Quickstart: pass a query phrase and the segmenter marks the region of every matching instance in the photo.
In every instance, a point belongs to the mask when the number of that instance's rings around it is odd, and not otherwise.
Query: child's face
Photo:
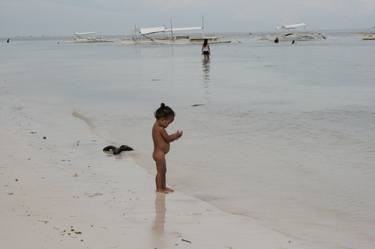
[[[170,124],[174,121],[174,117],[172,115],[171,117],[161,118],[160,120],[160,124],[163,128],[167,128],[169,125]]]

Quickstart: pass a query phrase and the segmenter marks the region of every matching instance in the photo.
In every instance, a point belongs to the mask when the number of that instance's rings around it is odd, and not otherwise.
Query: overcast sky
[[[201,26],[201,15],[205,17],[206,30],[214,32],[227,31],[245,31],[245,32],[274,30],[275,26],[293,23],[305,22],[309,29],[343,29],[347,28],[354,29],[370,28],[375,26],[375,0],[225,0],[118,0],[0,0],[0,37],[5,37],[19,35],[69,35],[75,32],[96,31],[103,34],[130,34],[135,25],[142,27],[168,25],[172,17],[174,27],[185,26]]]

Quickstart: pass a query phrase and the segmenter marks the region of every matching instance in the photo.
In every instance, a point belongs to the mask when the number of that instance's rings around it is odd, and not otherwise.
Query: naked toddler
[[[166,174],[167,170],[166,165],[166,155],[169,151],[170,147],[170,142],[174,141],[178,139],[182,136],[183,132],[178,130],[174,133],[169,135],[166,130],[169,124],[171,124],[174,120],[175,115],[174,111],[163,103],[161,105],[155,112],[155,116],[156,120],[153,126],[152,131],[152,136],[154,145],[153,158],[156,163],[157,173],[155,181],[156,181],[156,191],[158,192],[167,193],[175,191],[170,188],[166,187]]]

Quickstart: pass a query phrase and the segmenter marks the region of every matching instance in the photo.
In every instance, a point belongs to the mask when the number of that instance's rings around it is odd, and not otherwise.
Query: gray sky
[[[103,34],[130,34],[135,24],[140,27],[168,25],[171,18],[175,27],[182,26],[199,26],[201,22],[201,16],[205,17],[206,30],[214,32],[227,31],[245,31],[245,32],[274,30],[275,26],[291,23],[306,22],[309,29],[343,29],[370,28],[375,26],[375,0],[226,0],[139,0],[135,1],[127,0],[0,0],[0,37],[5,37],[19,35],[69,35],[75,32],[96,31]]]

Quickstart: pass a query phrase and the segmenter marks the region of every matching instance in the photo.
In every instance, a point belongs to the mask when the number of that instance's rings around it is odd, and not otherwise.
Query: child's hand
[[[183,135],[183,131],[177,130],[176,134],[177,136],[177,138],[179,138]]]

